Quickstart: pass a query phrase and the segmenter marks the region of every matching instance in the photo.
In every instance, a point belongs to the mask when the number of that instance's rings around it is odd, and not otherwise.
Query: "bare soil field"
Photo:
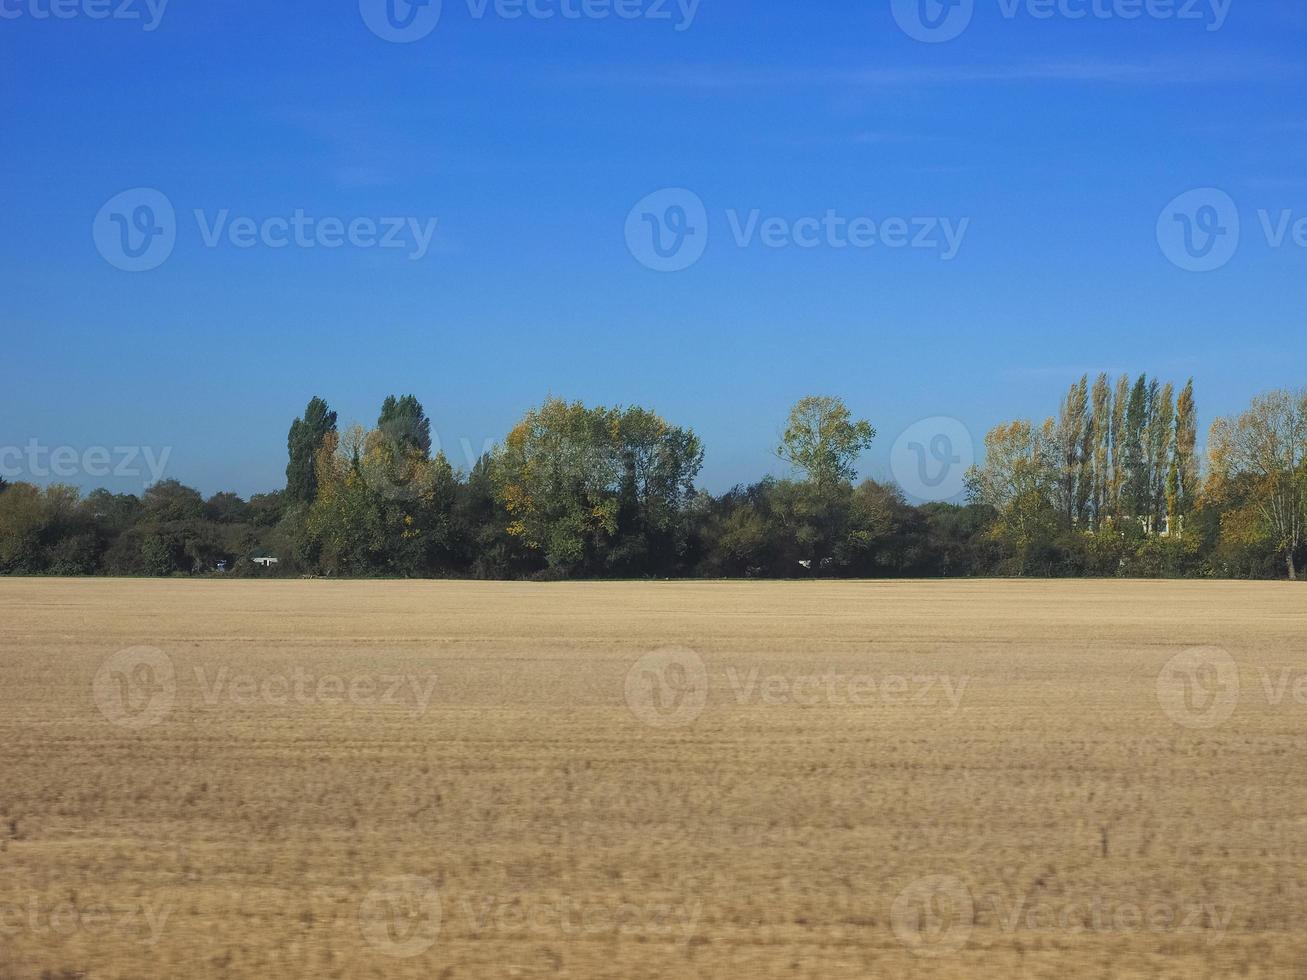
[[[1270,584],[1091,582],[562,584],[0,580],[0,977],[864,978],[869,977],[1307,977],[1307,588]]]

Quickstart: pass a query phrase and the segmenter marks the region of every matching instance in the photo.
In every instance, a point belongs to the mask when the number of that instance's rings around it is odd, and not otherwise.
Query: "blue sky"
[[[0,446],[170,448],[166,474],[203,489],[254,492],[283,485],[286,429],[313,393],[326,397],[344,422],[373,422],[386,393],[417,393],[456,466],[549,393],[596,403],[643,403],[700,432],[708,452],[701,483],[715,491],[783,468],[770,454],[790,403],[808,392],[837,393],[881,431],[862,471],[888,479],[895,437],[921,418],[958,418],[978,443],[996,421],[1050,414],[1073,377],[1102,370],[1196,379],[1204,425],[1269,387],[1307,384],[1307,250],[1289,229],[1277,247],[1262,226],[1307,218],[1307,8],[1295,0],[1160,0],[977,0],[959,36],[936,44],[910,38],[888,3],[700,1],[690,20],[674,0],[621,0],[635,17],[559,16],[582,0],[535,0],[552,18],[512,14],[511,0],[445,0],[433,30],[405,44],[381,38],[373,0],[337,4],[136,2],[107,19],[125,0],[65,0],[67,18],[44,17],[51,0],[0,0],[0,109],[3,113],[0,328],[5,334]],[[741,247],[732,226],[771,222],[775,233],[831,213],[840,221],[950,222],[966,230],[951,260],[934,247],[837,247],[823,231],[813,247],[767,247],[760,232]],[[686,189],[704,206],[706,250],[680,272],[651,271],[625,233],[636,203],[663,188]],[[1239,247],[1211,272],[1181,269],[1158,240],[1168,202],[1195,188],[1218,188],[1240,224]],[[175,247],[155,269],[125,272],[102,254],[103,208],[122,191],[153,188],[175,208]],[[297,211],[316,221],[437,220],[428,250],[359,244],[270,247],[285,236],[256,230],[253,248],[234,245],[231,222],[290,220]],[[141,479],[81,475],[68,482],[139,491]]]

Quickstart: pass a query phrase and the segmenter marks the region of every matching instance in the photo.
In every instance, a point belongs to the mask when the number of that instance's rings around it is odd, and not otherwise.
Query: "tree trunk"
[[[1288,572],[1289,581],[1297,581],[1297,571],[1294,556],[1291,551],[1286,557],[1286,561]]]

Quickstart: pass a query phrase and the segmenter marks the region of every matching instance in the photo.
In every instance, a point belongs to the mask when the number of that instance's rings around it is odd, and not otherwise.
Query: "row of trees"
[[[705,452],[698,436],[641,407],[605,408],[553,399],[528,412],[497,447],[462,473],[432,447],[431,421],[415,396],[387,397],[374,427],[338,428],[336,412],[316,397],[289,428],[286,489],[245,500],[224,492],[208,498],[170,479],[137,496],[0,482],[0,573],[160,575],[182,573],[296,574],[477,577],[1137,575],[1296,576],[1307,519],[1307,394],[1272,393],[1258,398],[1246,413],[1214,425],[1205,470],[1199,460],[1193,383],[1180,388],[1147,377],[1111,379],[1104,375],[1072,384],[1055,418],[1001,424],[986,436],[984,462],[969,473],[970,503],[910,505],[895,485],[856,479],[856,462],[877,434],[835,397],[806,397],[791,411],[776,451],[796,476],[765,479],[715,497],[695,488]],[[272,571],[254,566],[260,555],[279,558]]]
[[[1205,476],[1197,450],[1196,406],[1192,379],[1176,395],[1174,385],[1143,376],[1112,381],[1102,374],[1091,384],[1086,376],[1070,387],[1058,416],[1037,425],[1024,419],[998,426],[985,437],[985,461],[967,476],[971,498],[992,510],[991,536],[1002,543],[1012,569],[1027,574],[1271,576],[1277,563],[1296,579],[1307,507],[1307,393],[1274,392],[1256,398],[1248,411],[1213,424]]]

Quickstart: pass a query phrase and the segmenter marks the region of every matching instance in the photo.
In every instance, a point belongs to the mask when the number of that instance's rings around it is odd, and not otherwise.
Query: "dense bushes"
[[[509,531],[510,517],[497,501],[485,458],[468,475],[443,478],[437,495],[375,500],[361,480],[348,502],[331,498],[317,512],[279,492],[244,502],[227,493],[205,499],[169,480],[140,497],[95,492],[82,499],[69,487],[10,484],[0,495],[0,574],[153,576],[214,573],[222,561],[229,576],[321,575],[564,579],[570,577],[950,577],[1023,575],[1117,577],[1275,577],[1283,571],[1274,552],[1225,542],[1196,519],[1183,539],[1131,531],[1055,532],[1018,552],[998,531],[998,514],[984,505],[909,505],[897,488],[869,480],[823,492],[807,481],[768,479],[715,496],[700,492],[688,499],[670,524],[650,524],[637,510],[620,511],[611,529],[587,534],[583,559],[573,566],[551,561],[548,553]],[[277,556],[272,569],[256,566],[253,556]]]

